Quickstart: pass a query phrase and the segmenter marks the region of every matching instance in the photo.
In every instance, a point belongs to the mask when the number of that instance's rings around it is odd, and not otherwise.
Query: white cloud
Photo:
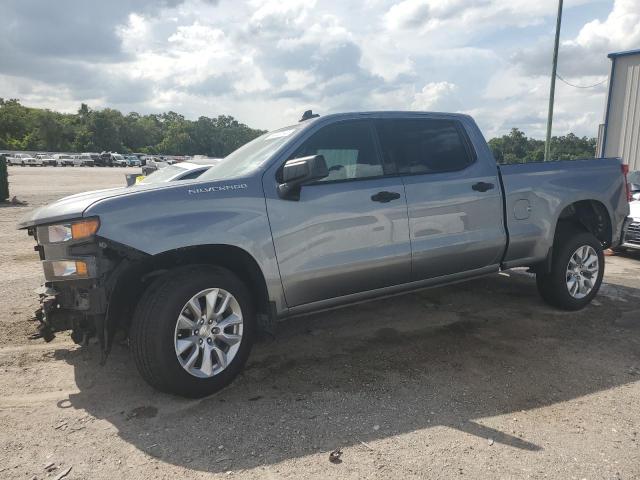
[[[80,34],[87,45],[68,46],[68,35],[50,46],[42,42],[35,44],[10,33],[17,18],[25,31],[41,31],[28,11],[5,12],[7,29],[0,31],[0,85],[3,97],[19,97],[29,105],[74,111],[82,100],[94,108],[107,106],[144,113],[171,109],[192,118],[228,114],[258,128],[272,128],[297,121],[302,111],[312,108],[320,113],[351,110],[402,109],[465,111],[474,113],[486,133],[494,135],[518,126],[531,135],[543,135],[548,93],[549,41],[552,37],[557,0],[371,0],[350,3],[339,0],[255,0],[239,1],[171,0],[158,5],[142,0],[135,3],[146,6],[133,9],[128,1],[115,1],[98,9],[101,16],[99,42],[89,32]],[[578,83],[594,83],[607,74],[606,52],[640,46],[640,0],[616,0],[609,15],[599,19],[588,15],[590,2],[610,0],[565,0],[565,15],[569,17],[580,9],[587,20],[562,42],[559,71]],[[603,109],[605,87],[580,91],[558,84],[555,132],[575,128],[578,134],[594,135]],[[72,8],[57,20],[59,30],[81,25],[94,8],[84,5],[77,19]],[[525,50],[519,49],[523,44],[536,46]]]
[[[285,90],[301,90],[313,83],[315,78],[311,72],[303,70],[289,70],[285,72],[286,82],[283,88]]]
[[[262,30],[266,31],[300,27],[308,19],[308,12],[314,8],[316,3],[315,0],[290,0],[286,1],[278,0],[254,0],[249,3],[255,10],[249,20],[249,24],[252,29]]]
[[[432,82],[425,85],[420,92],[415,94],[414,99],[411,105],[412,109],[426,111],[433,109],[444,97],[453,93],[456,89],[456,85],[449,82],[443,81],[441,82]]]
[[[559,53],[559,71],[563,77],[570,77],[580,84],[591,84],[596,83],[606,75],[609,63],[606,55],[611,52],[638,48],[640,44],[640,0],[615,0],[612,10],[605,20],[596,19],[586,23],[573,38],[565,39],[561,42]],[[525,72],[532,74],[549,75],[551,39],[547,38],[543,41],[539,41],[534,47],[518,50],[513,57],[513,62],[521,66]]]
[[[640,44],[640,0],[616,0],[612,11],[605,21],[594,20],[584,25],[575,39],[567,42],[566,45],[581,47],[590,53],[601,53],[612,50],[637,48]]]

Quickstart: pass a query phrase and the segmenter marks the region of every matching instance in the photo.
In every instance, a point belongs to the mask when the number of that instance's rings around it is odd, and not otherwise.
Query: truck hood
[[[85,210],[93,204],[99,201],[118,196],[135,194],[143,191],[161,188],[167,185],[135,185],[137,186],[111,188],[85,192],[68,196],[54,202],[35,209],[24,216],[18,223],[18,229],[24,229],[35,225],[48,224],[75,219],[82,217]]]

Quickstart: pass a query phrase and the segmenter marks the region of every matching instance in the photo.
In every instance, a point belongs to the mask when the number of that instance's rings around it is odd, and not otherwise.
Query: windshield
[[[634,184],[640,184],[640,170],[636,171],[630,171],[627,177],[628,182]]]
[[[138,183],[143,184],[150,184],[164,182],[169,180],[175,176],[181,173],[185,173],[188,169],[185,168],[178,165],[171,165],[164,168],[157,170]]]
[[[261,166],[273,153],[292,137],[298,130],[305,125],[299,125],[287,127],[282,129],[267,133],[251,141],[233,152],[200,176],[199,180],[213,180],[245,176]]]

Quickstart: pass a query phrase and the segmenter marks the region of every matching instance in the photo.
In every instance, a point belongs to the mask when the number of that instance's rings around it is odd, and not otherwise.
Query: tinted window
[[[324,127],[307,139],[291,158],[297,158],[315,155],[323,155],[329,170],[329,175],[320,181],[330,181],[372,177],[384,175],[383,167],[377,154],[369,122],[361,121],[353,121],[351,122],[342,122]]]
[[[460,129],[455,121],[426,119],[377,120],[376,124],[385,161],[397,165],[398,173],[405,174],[433,173],[460,170],[471,164],[473,160]]]

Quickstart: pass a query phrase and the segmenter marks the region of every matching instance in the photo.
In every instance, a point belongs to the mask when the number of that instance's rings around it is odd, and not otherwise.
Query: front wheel
[[[564,310],[579,310],[588,305],[598,292],[602,282],[605,263],[602,245],[594,235],[588,232],[576,230],[570,230],[561,234],[555,243],[551,271],[547,273],[537,273],[536,278],[538,290],[543,299],[551,305]]]
[[[256,330],[256,322],[253,304],[248,289],[234,273],[219,267],[193,266],[173,270],[149,287],[138,304],[131,329],[131,343],[134,360],[143,378],[158,390],[182,396],[196,398],[212,394],[227,386],[241,371],[249,355]]]

